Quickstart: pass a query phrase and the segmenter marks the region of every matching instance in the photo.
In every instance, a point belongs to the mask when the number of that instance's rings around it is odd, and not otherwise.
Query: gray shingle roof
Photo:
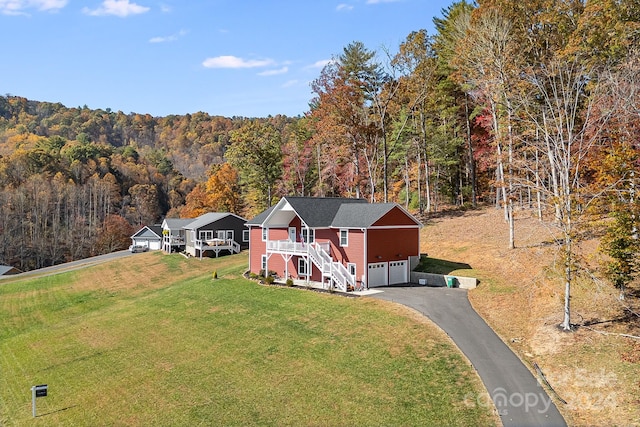
[[[153,225],[151,226],[145,226],[143,227],[131,236],[132,238],[139,237],[147,236],[151,236],[155,235],[156,237],[161,238],[162,234],[162,230],[161,226],[157,225]]]
[[[293,197],[288,197],[283,198],[295,211],[298,216],[310,227],[315,228],[323,227],[344,228],[364,228],[369,227],[393,209],[400,206],[394,203],[368,203],[365,199],[337,198]],[[261,225],[273,210],[282,203],[279,202],[247,222],[247,225]],[[421,224],[408,214],[417,225]]]
[[[250,220],[246,222],[246,225],[258,225],[262,224],[262,223],[272,211],[275,207],[277,205],[273,205],[267,209]]]
[[[310,227],[327,227],[331,226],[333,220],[340,208],[347,205],[359,205],[367,207],[372,206],[364,199],[342,198],[324,198],[302,197],[285,197],[286,200],[305,223]]]
[[[390,211],[397,206],[395,203],[376,203],[372,204],[361,205],[357,204],[342,204],[332,221],[331,226],[337,228],[364,228],[372,225]]]
[[[165,220],[164,221],[170,230],[178,230],[187,225],[195,220],[194,218],[185,219],[181,218],[165,218]]]
[[[217,221],[228,216],[235,216],[240,219],[244,221],[244,219],[234,214],[227,212],[213,212],[209,213],[206,213],[196,218],[188,224],[183,226],[184,229],[197,229],[204,226]]]
[[[0,275],[8,275],[21,273],[19,272],[21,271],[11,266],[5,265],[0,265]]]
[[[148,228],[154,232],[154,233],[160,237],[162,236],[162,226],[157,224],[156,225],[148,226]]]

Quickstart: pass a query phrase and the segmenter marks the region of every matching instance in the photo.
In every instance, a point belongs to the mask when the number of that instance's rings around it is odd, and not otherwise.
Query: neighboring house
[[[419,260],[419,234],[421,223],[400,206],[394,203],[370,203],[362,199],[294,197],[283,197],[278,203],[246,223],[250,233],[249,272],[265,274],[272,271],[281,277],[323,283],[324,286],[346,291],[360,286],[373,287],[408,282],[410,269]]]
[[[160,250],[162,246],[162,227],[159,225],[155,225],[151,226],[145,226],[143,227],[131,237],[133,246],[144,246],[151,250]]]
[[[14,267],[6,265],[0,265],[0,276],[5,275],[12,275],[21,273],[22,272],[18,269]]]
[[[249,247],[248,232],[245,226],[246,219],[231,213],[206,213],[188,223],[182,227],[185,231],[185,252],[190,255],[202,258],[204,253],[209,251],[217,257],[221,251],[227,251],[231,253],[239,253],[240,251]]]
[[[185,251],[186,231],[183,227],[194,221],[194,219],[165,218],[161,225],[163,238],[162,249],[163,251],[168,253]]]

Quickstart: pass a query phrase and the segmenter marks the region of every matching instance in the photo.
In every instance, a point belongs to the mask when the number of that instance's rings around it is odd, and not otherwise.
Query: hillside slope
[[[482,210],[440,215],[425,221],[420,249],[431,257],[469,264],[473,270],[458,270],[454,274],[474,276],[480,279],[480,287],[469,292],[469,298],[476,309],[533,371],[533,363],[538,364],[557,393],[567,404],[556,402],[570,425],[640,425],[640,385],[637,374],[640,363],[640,341],[613,335],[605,335],[595,331],[640,335],[637,321],[611,321],[624,316],[616,291],[605,284],[593,280],[577,279],[572,289],[572,323],[584,325],[573,333],[563,333],[557,327],[562,319],[564,283],[554,264],[559,261],[558,248],[552,242],[553,230],[546,227],[524,210],[516,214],[516,250],[507,250],[508,228],[499,209],[486,208]],[[592,265],[598,264],[597,241],[585,241],[580,248],[584,261]]]

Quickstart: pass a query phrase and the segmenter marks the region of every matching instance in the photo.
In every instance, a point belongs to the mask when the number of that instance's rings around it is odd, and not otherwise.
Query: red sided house
[[[419,233],[421,223],[400,206],[394,203],[369,203],[363,199],[295,197],[283,197],[278,203],[246,223],[249,228],[249,271],[257,274],[274,271],[279,277],[323,283],[324,287],[347,291],[361,286],[372,287],[408,282],[410,268],[419,260]]]

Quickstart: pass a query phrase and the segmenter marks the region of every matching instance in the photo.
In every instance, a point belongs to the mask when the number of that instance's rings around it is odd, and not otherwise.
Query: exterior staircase
[[[334,261],[327,251],[321,246],[315,243],[310,244],[308,250],[309,258],[318,269],[322,272],[323,278],[329,278],[330,280],[331,287],[345,292],[349,289],[353,289],[355,286],[355,278],[349,273],[347,269],[342,263]]]
[[[308,256],[309,260],[322,272],[323,279],[329,279],[330,288],[346,292],[355,288],[355,278],[349,273],[347,269],[342,263],[334,261],[329,253],[327,244],[324,244],[327,248],[323,247],[322,243],[314,242],[310,244],[299,242],[295,242],[288,240],[283,240],[279,241],[267,241],[267,250],[279,253],[303,256]]]

